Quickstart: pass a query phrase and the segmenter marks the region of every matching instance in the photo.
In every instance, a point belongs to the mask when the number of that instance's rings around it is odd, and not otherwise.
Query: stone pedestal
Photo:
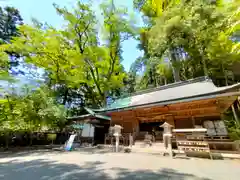
[[[116,140],[115,145],[115,151],[118,152],[119,152],[119,137],[120,135],[116,133],[115,132],[114,136]]]
[[[173,157],[172,148],[172,134],[163,134],[163,139],[165,150],[166,153],[169,154],[170,157]]]
[[[133,143],[133,135],[131,134],[129,134],[129,146],[132,147]]]

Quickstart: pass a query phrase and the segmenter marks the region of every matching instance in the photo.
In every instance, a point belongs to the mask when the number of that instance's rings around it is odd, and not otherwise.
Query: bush
[[[47,140],[54,142],[52,141],[56,140],[57,135],[53,133],[49,134],[47,134]]]
[[[224,118],[225,120],[225,124],[228,130],[228,132],[230,139],[235,140],[240,140],[240,127],[239,122],[238,124],[233,116],[232,112],[227,112],[227,113]]]
[[[230,139],[235,140],[240,140],[240,129],[230,128],[229,129],[229,135]]]

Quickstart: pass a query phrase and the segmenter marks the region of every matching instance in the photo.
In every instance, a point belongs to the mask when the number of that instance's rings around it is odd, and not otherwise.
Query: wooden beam
[[[221,113],[219,112],[217,107],[209,107],[207,108],[203,108],[188,110],[183,110],[181,111],[169,112],[175,116],[182,115],[182,114],[192,117],[190,116],[194,116],[200,114],[205,114],[205,115],[213,113]]]
[[[143,118],[153,118],[161,116],[166,116],[168,115],[173,116],[171,115],[175,116],[179,116],[183,115],[192,117],[191,116],[193,115],[207,113],[205,114],[210,113],[210,114],[212,113],[219,112],[219,109],[215,106],[211,107],[195,109],[190,109],[175,111],[168,111],[167,113],[163,114],[147,114],[139,116],[136,117]]]
[[[210,99],[212,100],[205,100],[194,102],[183,103],[173,104],[166,106],[155,107],[149,108],[144,108],[136,109],[135,111],[137,116],[145,116],[147,114],[152,114],[157,115],[164,114],[170,111],[171,113],[171,111],[188,110],[208,107],[212,106],[216,106],[216,100],[214,99]]]
[[[169,105],[169,109],[170,111],[173,110],[179,110],[194,109],[203,108],[211,106],[215,106],[216,104],[216,99],[211,99],[207,100],[202,100],[191,102],[183,103],[173,104]]]
[[[226,97],[228,98],[223,97],[225,98],[212,99],[204,100],[200,100],[192,102],[181,103],[173,104],[166,106],[161,106],[149,108],[141,108],[133,110],[128,110],[117,112],[115,112],[111,113],[112,120],[115,121],[120,119],[126,121],[136,121],[136,124],[139,120],[150,119],[152,120],[159,119],[161,120],[164,117],[162,116],[171,115],[177,118],[180,117],[186,117],[211,116],[215,116],[219,115],[221,111],[225,108],[230,106],[232,102],[232,100],[237,97]],[[218,104],[217,102],[216,100],[218,100]]]
[[[203,114],[192,116],[195,118],[200,118],[208,116],[209,117],[220,117],[220,113],[214,113],[210,114],[207,114],[209,115]],[[188,118],[192,118],[189,116],[174,116],[175,121],[176,120],[179,120]]]
[[[165,116],[157,116],[153,117],[138,117],[136,118],[142,121],[143,120],[148,120],[149,119],[154,120],[158,120],[165,119]]]
[[[229,107],[230,109],[231,104],[236,100],[237,100],[237,96],[234,96],[230,97],[222,97],[217,99],[217,105],[221,111],[226,111]]]
[[[156,106],[149,108],[138,108],[133,110],[129,110],[117,111],[109,113],[109,115],[113,116],[117,115],[118,117],[119,115],[126,116],[130,116],[135,112],[137,116],[148,113],[155,114],[153,113],[159,114],[159,112],[167,112],[170,110],[180,110],[191,109],[202,108],[216,105],[216,99],[209,99],[205,100],[201,100],[189,102],[179,103],[167,105],[161,106]]]

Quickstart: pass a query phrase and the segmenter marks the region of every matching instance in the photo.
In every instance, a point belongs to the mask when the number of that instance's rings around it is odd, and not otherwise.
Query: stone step
[[[143,153],[150,154],[161,155],[163,156],[164,154],[168,154],[169,151],[164,149],[165,148],[151,148],[153,147],[142,148],[132,147],[131,152],[138,153]]]
[[[134,147],[142,147],[142,148],[146,147],[157,148],[164,148],[164,144],[160,142],[158,143],[159,142],[155,143],[156,142],[152,143],[152,145],[151,146],[143,142],[135,142]]]

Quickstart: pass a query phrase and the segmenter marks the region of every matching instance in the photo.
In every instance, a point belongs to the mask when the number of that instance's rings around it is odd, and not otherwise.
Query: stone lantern
[[[113,135],[116,136],[120,136],[121,134],[121,129],[122,131],[123,127],[119,125],[114,125],[113,128]]]
[[[173,126],[166,122],[163,122],[165,123],[160,126],[161,127],[164,129],[163,135],[172,135],[172,130]]]
[[[162,127],[164,129],[163,136],[163,141],[165,149],[165,150],[172,158],[172,142],[171,144],[172,130],[173,126],[166,122],[159,127]]]
[[[114,125],[113,128],[113,135],[116,139],[116,152],[120,151],[119,150],[119,138],[121,135],[121,130],[124,128],[122,126],[118,125]]]

